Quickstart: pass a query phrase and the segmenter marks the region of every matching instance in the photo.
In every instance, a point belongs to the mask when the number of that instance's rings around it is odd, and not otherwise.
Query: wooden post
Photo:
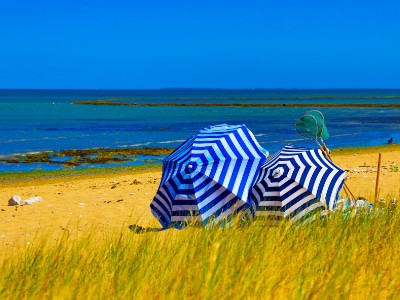
[[[376,178],[375,195],[374,202],[375,206],[377,201],[378,195],[379,180],[380,176],[381,160],[381,153],[379,153],[378,162],[377,173]]]

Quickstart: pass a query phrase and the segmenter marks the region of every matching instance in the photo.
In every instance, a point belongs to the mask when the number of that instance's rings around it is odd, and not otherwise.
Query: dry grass
[[[210,229],[194,228],[135,234],[123,227],[120,232],[101,233],[93,229],[83,233],[77,238],[71,238],[66,231],[56,239],[46,237],[45,233],[39,232],[31,244],[15,248],[10,252],[0,254],[0,299],[46,298],[69,299],[149,299],[183,299],[231,299],[255,298],[284,299],[325,299],[396,298],[400,280],[398,264],[400,260],[400,214],[393,206],[371,212],[359,212],[353,217],[350,212],[331,215],[329,219],[319,220],[299,226],[286,221],[277,226],[267,226],[262,222],[253,222],[247,226],[224,229],[216,228]]]

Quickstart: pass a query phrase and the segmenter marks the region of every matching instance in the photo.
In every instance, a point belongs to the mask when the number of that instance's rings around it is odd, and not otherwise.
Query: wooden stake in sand
[[[374,197],[375,204],[376,204],[378,196],[379,179],[380,177],[381,160],[381,153],[379,153],[378,159],[378,163],[376,179],[375,194],[375,199]]]

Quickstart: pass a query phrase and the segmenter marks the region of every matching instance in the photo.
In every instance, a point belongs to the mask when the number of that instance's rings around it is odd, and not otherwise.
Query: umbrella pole
[[[345,182],[343,187],[347,197],[349,198],[347,199],[353,199],[355,201],[356,199],[353,194]],[[329,160],[333,162],[333,161],[329,153],[329,151],[325,143],[322,141],[323,148],[321,145],[320,148],[320,149],[325,155]]]
[[[344,190],[346,194],[349,199],[353,199],[355,202],[356,198],[355,197],[345,182],[344,185]],[[329,153],[329,151],[325,143],[322,140],[323,148],[324,148],[323,150],[328,159],[333,162],[333,161]],[[349,195],[350,193],[351,197]]]

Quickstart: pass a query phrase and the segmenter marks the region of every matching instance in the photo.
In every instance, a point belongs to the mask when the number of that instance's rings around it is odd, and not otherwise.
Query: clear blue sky
[[[228,1],[177,0],[87,1],[65,0],[33,1],[0,1],[0,88],[123,88],[128,89],[176,87],[241,88],[400,88],[400,1],[391,0],[335,1],[312,0]]]

